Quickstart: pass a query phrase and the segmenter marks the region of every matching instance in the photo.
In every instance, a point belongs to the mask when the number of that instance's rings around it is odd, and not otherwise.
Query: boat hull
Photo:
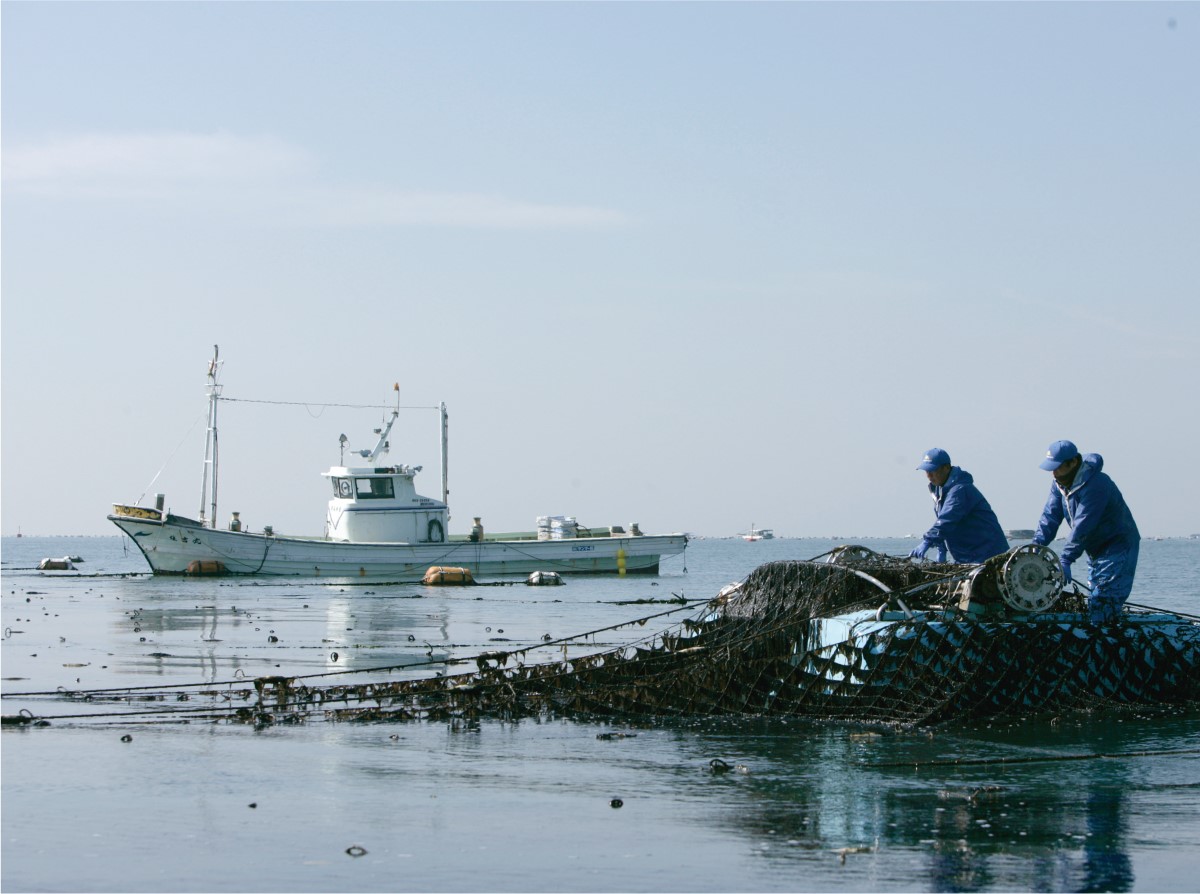
[[[922,616],[878,619],[874,612],[855,616],[811,621],[806,636],[794,645],[797,654],[787,661],[786,684],[774,690],[779,704],[764,704],[765,710],[817,714],[825,717],[910,723],[935,723],[952,719],[1038,714],[1116,704],[1188,703],[1200,698],[1200,626],[1168,613],[1129,613],[1116,625],[1097,627],[1078,614],[1049,614],[1008,621]]]
[[[543,540],[517,540],[453,541],[427,544],[355,543],[211,529],[191,520],[168,516],[164,520],[108,515],[109,519],[138,546],[154,574],[186,574],[214,566],[199,564],[218,562],[221,573],[320,578],[386,579],[397,581],[420,581],[429,567],[438,565],[468,568],[474,575],[527,574],[536,570],[575,573],[658,573],[661,558],[683,553],[688,539],[683,534]]]

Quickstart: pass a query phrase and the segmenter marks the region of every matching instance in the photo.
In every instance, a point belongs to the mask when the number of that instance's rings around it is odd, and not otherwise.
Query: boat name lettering
[[[594,546],[592,545],[580,545],[571,547],[573,552],[579,552],[594,551]]]
[[[189,540],[186,536],[178,538],[174,535],[170,535],[169,538],[172,541],[177,541],[185,543],[200,544],[201,540],[198,538],[193,538]]]

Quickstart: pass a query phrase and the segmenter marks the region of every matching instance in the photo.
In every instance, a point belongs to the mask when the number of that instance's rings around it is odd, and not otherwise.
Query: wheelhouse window
[[[353,497],[353,485],[351,479],[347,478],[333,478],[332,481],[333,490],[335,497],[343,498],[347,499]]]
[[[389,477],[379,478],[355,478],[355,484],[357,499],[373,499],[394,498],[393,480]]]

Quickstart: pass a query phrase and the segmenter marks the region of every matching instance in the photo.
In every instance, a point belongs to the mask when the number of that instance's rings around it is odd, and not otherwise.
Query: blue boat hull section
[[[762,706],[769,713],[812,713],[834,717],[895,722],[937,722],[943,719],[1054,712],[1114,703],[1182,703],[1200,698],[1200,626],[1168,614],[1127,616],[1120,624],[1097,628],[1078,615],[1047,615],[1006,622],[918,617],[901,621],[877,621],[871,616],[811,620],[806,643],[797,642],[794,655],[770,701]]]

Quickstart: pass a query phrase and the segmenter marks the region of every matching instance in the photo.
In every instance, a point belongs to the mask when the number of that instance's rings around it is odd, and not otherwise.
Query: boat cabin
[[[398,465],[385,467],[354,467],[336,466],[321,474],[330,480],[334,495],[329,501],[326,528],[327,537],[333,541],[384,543],[437,543],[446,541],[448,514],[445,502],[416,494],[414,479],[421,466]]]
[[[403,465],[376,466],[390,449],[389,435],[398,415],[397,407],[385,428],[375,430],[378,440],[373,450],[356,451],[366,462],[360,467],[334,466],[322,475],[330,480],[334,497],[329,501],[325,535],[332,541],[363,543],[439,543],[447,541],[448,509],[445,501],[422,496],[415,492],[414,478],[423,467]],[[344,462],[347,439],[344,434],[339,437]],[[445,440],[443,435],[443,467],[445,463]],[[443,434],[445,429],[445,413],[443,404]]]

